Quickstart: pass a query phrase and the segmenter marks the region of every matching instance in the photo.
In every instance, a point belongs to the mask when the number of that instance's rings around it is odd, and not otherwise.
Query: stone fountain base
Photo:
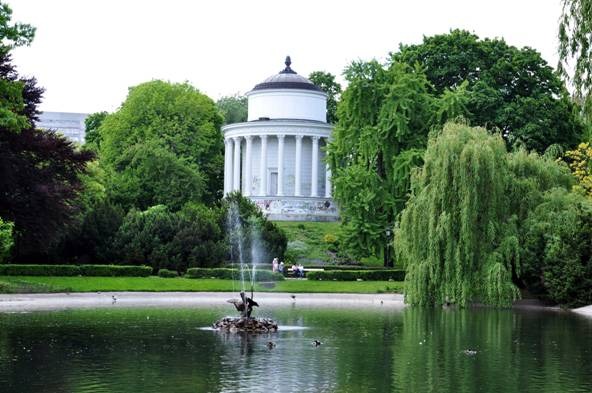
[[[270,319],[266,318],[235,317],[226,317],[217,321],[213,324],[213,328],[220,331],[231,332],[229,333],[243,332],[262,333],[275,332],[278,330],[278,326],[276,322]]]

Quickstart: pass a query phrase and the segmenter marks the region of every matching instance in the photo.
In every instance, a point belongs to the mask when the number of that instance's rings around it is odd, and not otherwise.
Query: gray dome
[[[286,67],[281,72],[266,79],[261,83],[257,84],[252,90],[255,91],[269,89],[300,89],[318,91],[322,92],[322,89],[315,85],[308,79],[299,75],[290,68],[291,62],[290,56],[287,56],[285,63]]]

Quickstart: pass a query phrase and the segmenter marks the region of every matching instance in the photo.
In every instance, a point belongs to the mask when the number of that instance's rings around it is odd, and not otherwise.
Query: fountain
[[[225,317],[217,321],[213,324],[213,328],[217,330],[231,332],[252,332],[257,333],[274,332],[278,330],[278,326],[276,322],[268,318],[255,318],[251,316],[254,307],[259,307],[259,305],[254,299],[254,286],[256,274],[256,263],[261,260],[262,255],[261,250],[261,240],[258,226],[256,222],[251,222],[249,226],[249,241],[251,269],[249,269],[248,263],[245,259],[245,237],[243,224],[239,212],[238,204],[233,200],[229,207],[227,219],[227,226],[231,247],[231,257],[234,266],[236,259],[239,265],[240,299],[232,299],[228,300],[241,315],[237,317]],[[246,280],[248,276],[250,284],[250,298],[246,293]]]

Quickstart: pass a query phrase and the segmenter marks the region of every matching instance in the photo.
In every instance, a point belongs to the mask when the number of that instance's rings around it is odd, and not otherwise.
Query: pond
[[[5,393],[48,392],[173,392],[538,392],[592,392],[592,320],[565,312],[479,309],[460,310],[398,309],[377,306],[365,308],[284,307],[263,309],[258,316],[273,316],[284,328],[275,334],[246,336],[220,333],[203,328],[229,312],[228,306],[175,309],[106,309],[0,314],[0,390]],[[323,343],[318,348],[311,344],[316,338]],[[272,350],[266,346],[270,340],[277,345]]]

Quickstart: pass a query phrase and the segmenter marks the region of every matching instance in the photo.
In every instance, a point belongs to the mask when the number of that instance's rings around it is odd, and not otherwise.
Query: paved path
[[[23,294],[0,294],[0,312],[67,309],[76,308],[122,307],[184,307],[222,305],[229,299],[238,297],[238,293],[218,292],[94,292],[90,293]],[[320,307],[324,306],[333,307],[353,307],[386,306],[400,308],[404,308],[403,295],[397,294],[316,294],[303,293],[293,294],[295,298],[289,293],[256,293],[255,300],[262,305],[290,305],[294,304]]]

